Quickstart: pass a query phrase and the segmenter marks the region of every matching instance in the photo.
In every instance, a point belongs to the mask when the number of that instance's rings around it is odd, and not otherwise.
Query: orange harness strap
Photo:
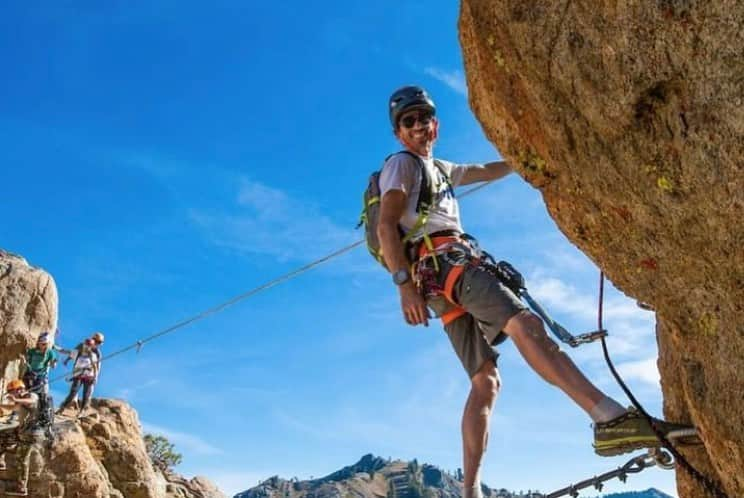
[[[455,303],[453,296],[453,289],[455,284],[464,271],[464,266],[453,266],[446,277],[443,295],[454,307],[445,313],[440,318],[445,326],[466,313],[466,310],[462,307]]]
[[[441,315],[440,318],[445,326],[468,312],[465,309],[457,304],[454,300],[453,295],[454,286],[464,271],[464,266],[453,266],[450,270],[445,280],[445,284],[442,294],[453,306],[453,308]],[[435,237],[431,238],[431,243],[434,248],[438,248],[446,244],[459,241],[459,237],[449,236],[444,236],[440,237]],[[431,252],[426,246],[426,244],[421,244],[418,253],[420,259],[426,256]]]
[[[457,306],[440,316],[440,318],[444,326],[445,326],[467,313],[467,311],[461,307]]]

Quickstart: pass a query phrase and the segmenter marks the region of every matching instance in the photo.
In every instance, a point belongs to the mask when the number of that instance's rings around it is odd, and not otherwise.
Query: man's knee
[[[495,401],[501,386],[501,380],[497,369],[492,360],[487,360],[471,379],[471,389],[479,399],[483,400],[490,406]]]
[[[513,339],[517,339],[529,337],[534,340],[550,340],[547,334],[543,323],[541,319],[530,311],[524,310],[510,318],[504,327],[504,332]]]
[[[560,347],[547,333],[544,325],[541,319],[529,311],[524,311],[511,318],[504,328],[504,330],[520,349],[524,346],[536,347],[546,352],[554,355],[558,354],[562,354]]]

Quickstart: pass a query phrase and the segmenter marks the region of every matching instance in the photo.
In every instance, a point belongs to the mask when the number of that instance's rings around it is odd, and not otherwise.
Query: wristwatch
[[[410,275],[407,269],[402,269],[397,271],[392,274],[392,278],[394,283],[399,286],[404,284],[410,280]]]

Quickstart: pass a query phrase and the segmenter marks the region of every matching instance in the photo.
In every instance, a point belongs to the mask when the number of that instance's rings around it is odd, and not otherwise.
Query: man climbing
[[[28,388],[32,392],[48,394],[48,378],[49,370],[55,367],[57,362],[57,355],[53,348],[49,346],[50,338],[48,333],[44,332],[38,336],[35,348],[29,348],[25,354],[25,364],[26,370],[23,376],[24,383]]]
[[[39,401],[38,395],[27,390],[23,381],[19,379],[9,382],[6,397],[0,404],[0,408],[12,410],[17,414],[18,425],[4,430],[0,432],[0,470],[6,470],[5,455],[9,450],[14,449],[17,479],[10,484],[10,488],[5,489],[4,494],[15,496],[28,496],[27,490],[31,453],[39,442],[43,435],[38,433],[35,428]]]
[[[497,354],[492,347],[507,338],[511,339],[529,366],[546,381],[562,390],[591,417],[594,423],[594,448],[599,455],[614,455],[642,447],[658,446],[658,440],[648,422],[634,410],[628,410],[596,388],[547,335],[541,320],[526,309],[522,302],[503,284],[493,266],[487,263],[471,237],[464,235],[453,187],[502,178],[511,172],[510,166],[502,161],[478,165],[462,165],[432,158],[433,147],[438,135],[438,122],[434,103],[425,90],[415,86],[406,86],[395,91],[389,99],[389,118],[395,135],[405,149],[386,160],[379,179],[381,201],[377,234],[385,262],[399,291],[402,311],[406,322],[411,325],[428,324],[428,306],[440,316],[453,347],[471,380],[471,388],[462,419],[465,498],[480,498],[480,466],[487,443],[490,414],[500,387],[500,379],[496,364]],[[663,432],[671,428],[664,421],[656,421]],[[423,194],[430,194],[425,207],[419,202]],[[422,192],[424,185],[431,185],[432,192]],[[428,175],[429,181],[423,181],[422,175]]]
[[[104,340],[103,336],[100,332],[96,332],[92,337],[87,339],[74,348],[70,353],[70,357],[73,361],[72,382],[69,393],[58,409],[57,414],[61,414],[75,401],[77,404],[77,394],[80,388],[83,387],[83,402],[79,409],[78,416],[82,416],[89,407],[95,383],[97,382],[100,371],[101,358],[100,347]]]

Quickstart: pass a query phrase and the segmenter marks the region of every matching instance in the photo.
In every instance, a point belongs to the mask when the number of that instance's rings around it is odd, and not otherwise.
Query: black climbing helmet
[[[393,129],[397,129],[398,122],[401,115],[404,111],[414,108],[423,108],[429,110],[433,115],[437,112],[433,101],[428,94],[423,88],[416,86],[405,86],[395,91],[391,96],[389,100],[389,116]]]

